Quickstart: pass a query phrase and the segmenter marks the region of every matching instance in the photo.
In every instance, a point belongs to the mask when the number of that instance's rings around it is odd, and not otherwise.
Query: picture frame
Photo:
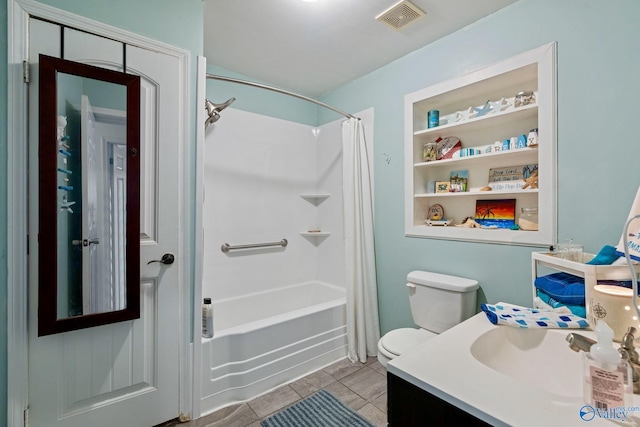
[[[499,199],[497,200],[476,200],[476,209],[474,219],[483,228],[493,228],[510,229],[514,227],[515,223],[515,211],[516,199]]]
[[[436,193],[448,193],[450,190],[450,181],[437,181],[436,184]]]
[[[457,170],[450,173],[450,185],[449,192],[464,192],[468,191],[468,180],[469,170]]]

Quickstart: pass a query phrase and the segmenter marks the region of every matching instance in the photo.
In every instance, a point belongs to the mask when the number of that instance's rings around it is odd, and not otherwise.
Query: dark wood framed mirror
[[[140,318],[140,77],[133,75],[40,54],[39,71],[39,174],[38,299],[38,335],[41,336]]]

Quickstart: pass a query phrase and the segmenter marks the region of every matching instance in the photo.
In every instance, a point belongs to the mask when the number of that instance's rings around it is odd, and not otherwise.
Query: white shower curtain
[[[347,322],[348,356],[351,361],[366,362],[367,356],[377,355],[377,343],[380,337],[373,225],[373,205],[371,180],[368,155],[363,126],[359,119],[349,119],[343,123],[343,196],[346,275],[345,279],[347,302]]]

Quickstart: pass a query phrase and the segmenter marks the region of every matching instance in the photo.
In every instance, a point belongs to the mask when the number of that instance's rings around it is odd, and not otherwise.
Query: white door
[[[29,427],[47,427],[152,426],[177,417],[179,412],[180,296],[179,291],[182,257],[180,253],[180,193],[181,169],[178,161],[181,130],[177,123],[181,113],[180,62],[176,57],[139,48],[126,46],[126,61],[128,72],[141,75],[141,216],[140,257],[141,319],[42,337],[37,336],[38,255],[37,240],[32,238],[29,260],[29,382],[28,387]],[[38,53],[60,56],[61,48],[60,26],[31,18],[29,33],[31,82],[29,87],[30,147],[30,235],[37,233],[37,159]],[[64,32],[64,58],[114,69],[122,62],[123,44],[66,28]],[[176,262],[169,266],[147,262],[161,258],[164,253],[174,253]]]
[[[82,192],[81,203],[82,235],[75,239],[76,246],[83,246],[82,255],[83,313],[96,313],[109,311],[111,307],[99,306],[91,303],[97,299],[93,289],[107,279],[100,274],[101,270],[99,267],[105,260],[100,256],[101,240],[104,245],[104,240],[99,233],[99,221],[103,216],[99,210],[98,180],[103,168],[100,156],[98,136],[95,129],[95,116],[88,96],[82,95],[80,109],[81,128],[82,164],[89,166],[82,169]]]

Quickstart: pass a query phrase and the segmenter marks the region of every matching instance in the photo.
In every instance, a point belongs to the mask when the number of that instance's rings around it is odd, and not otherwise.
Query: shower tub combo
[[[345,290],[341,287],[318,281],[313,281],[254,294],[213,302],[214,318],[214,337],[202,340],[202,390],[201,411],[203,415],[233,404],[247,401],[280,385],[296,379],[345,357],[347,352],[345,299]]]

